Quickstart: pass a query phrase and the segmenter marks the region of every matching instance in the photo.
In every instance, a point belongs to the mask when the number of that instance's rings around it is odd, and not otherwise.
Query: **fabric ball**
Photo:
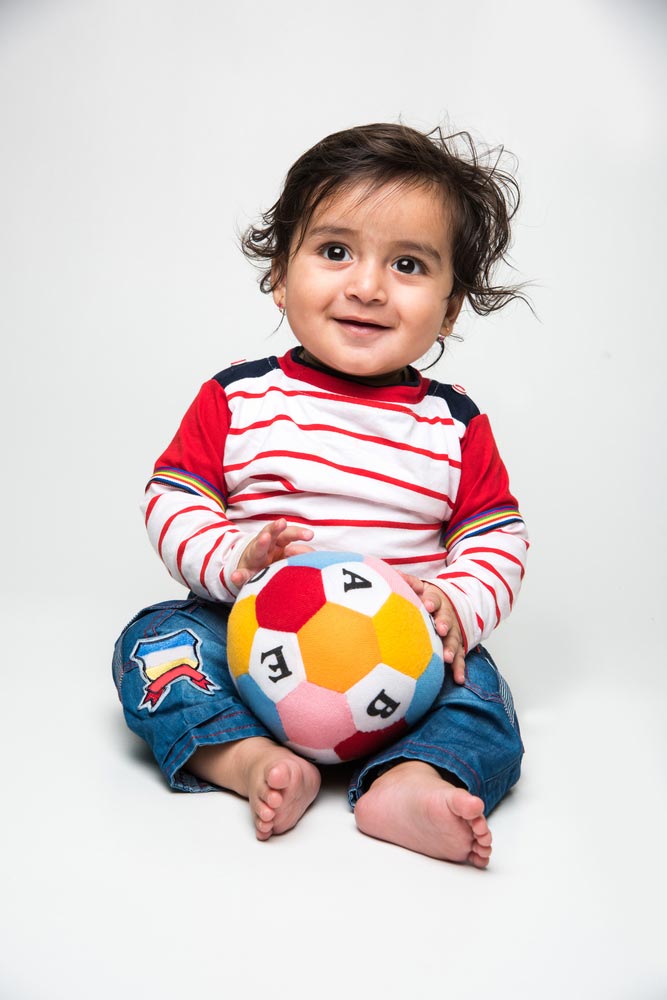
[[[442,642],[424,605],[399,573],[379,559],[355,553],[315,551],[289,557],[261,571],[243,586],[229,616],[228,657],[230,672],[241,698],[278,741],[302,756],[320,763],[336,763],[365,756],[400,738],[432,705],[444,681]]]

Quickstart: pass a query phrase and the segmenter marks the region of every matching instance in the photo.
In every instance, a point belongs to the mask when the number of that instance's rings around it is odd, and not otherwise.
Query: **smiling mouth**
[[[335,319],[337,323],[354,330],[361,332],[367,331],[372,332],[387,330],[389,327],[370,320],[366,320],[354,318],[348,318],[343,317]]]

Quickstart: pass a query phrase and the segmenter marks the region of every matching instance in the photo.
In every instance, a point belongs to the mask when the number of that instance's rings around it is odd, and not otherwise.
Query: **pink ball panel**
[[[277,706],[278,712],[289,741],[304,746],[316,749],[330,749],[340,742],[349,739],[355,732],[355,725],[345,695],[305,682],[280,701]]]
[[[420,609],[427,615],[421,600],[400,574],[385,562],[375,557],[366,555],[363,563],[367,563],[376,570],[381,577],[387,582],[392,590],[404,597]]]

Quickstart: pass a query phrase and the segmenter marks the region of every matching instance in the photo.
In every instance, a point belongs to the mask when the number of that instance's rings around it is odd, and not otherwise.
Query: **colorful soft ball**
[[[241,590],[229,617],[228,656],[231,675],[243,701],[281,743],[303,756],[321,763],[336,763],[365,756],[400,738],[431,706],[441,688],[444,675],[442,643],[423,604],[401,575],[380,559],[355,553],[314,551],[281,560],[257,574]]]

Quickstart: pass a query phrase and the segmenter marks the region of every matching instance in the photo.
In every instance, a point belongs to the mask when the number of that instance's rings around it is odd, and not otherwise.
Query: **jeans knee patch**
[[[196,669],[198,657],[196,651],[199,646],[199,639],[187,628],[179,628],[179,612],[188,616],[180,621],[187,626],[190,621],[190,614],[196,606],[197,600],[168,601],[145,608],[132,618],[122,631],[115,645],[112,662],[112,671],[115,684],[122,701],[122,687],[125,675],[138,669],[147,684],[156,678],[146,674],[147,662],[144,658],[144,653],[153,653],[152,660],[160,657],[158,646],[168,646],[170,639],[174,644],[174,636],[183,633],[183,646],[192,646],[191,666]],[[148,667],[151,675],[156,671]],[[166,660],[163,652],[161,660]],[[172,628],[171,619],[175,619]]]

